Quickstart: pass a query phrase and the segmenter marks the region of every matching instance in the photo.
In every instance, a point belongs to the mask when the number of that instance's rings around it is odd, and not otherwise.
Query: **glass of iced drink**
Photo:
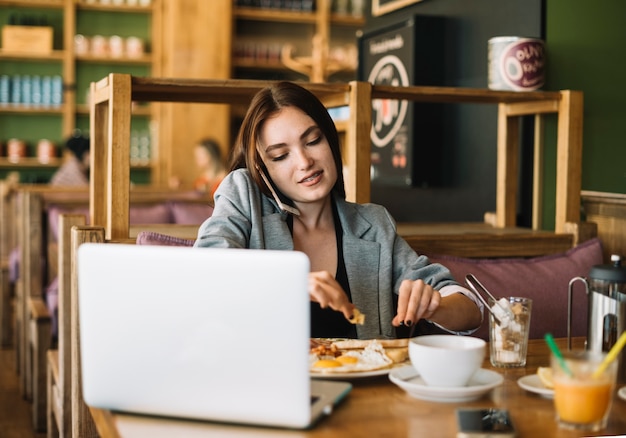
[[[492,310],[489,314],[490,334],[490,361],[493,366],[500,367],[520,367],[525,366],[526,360],[532,304],[532,299],[520,297],[500,298],[497,302],[490,300],[489,304]]]
[[[551,364],[554,386],[554,402],[559,426],[564,428],[591,431],[598,431],[605,428],[611,408],[617,373],[617,361],[613,361],[606,369],[597,376],[593,375],[604,359],[605,353],[582,351],[563,351],[563,362],[552,355]]]

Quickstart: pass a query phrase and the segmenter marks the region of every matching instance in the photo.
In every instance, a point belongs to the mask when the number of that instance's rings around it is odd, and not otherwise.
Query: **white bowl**
[[[486,342],[480,338],[455,335],[425,335],[412,338],[409,343],[409,354],[411,362],[427,385],[441,387],[461,387],[467,384],[476,371],[480,369],[484,359],[486,350]]]

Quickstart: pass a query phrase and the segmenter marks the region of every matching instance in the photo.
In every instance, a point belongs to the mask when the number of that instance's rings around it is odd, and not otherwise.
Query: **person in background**
[[[231,160],[230,171],[216,190],[213,215],[200,226],[195,246],[287,250],[303,251],[310,259],[309,292],[311,304],[311,337],[386,338],[400,337],[403,331],[414,335],[440,331],[462,334],[469,334],[481,325],[483,307],[473,294],[456,282],[447,268],[419,255],[397,234],[395,222],[384,206],[346,202],[339,139],[336,128],[325,107],[312,93],[295,83],[281,82],[263,89],[255,95],[240,128]],[[364,324],[356,325],[349,322],[359,310],[365,317]],[[419,322],[418,332],[411,330]]]
[[[69,187],[89,186],[90,152],[90,140],[77,131],[66,140],[63,163],[53,175],[50,181],[50,185]],[[52,337],[56,340],[58,333],[58,277],[56,277],[45,287],[45,297],[47,306],[51,315],[52,328]],[[56,242],[50,244],[53,249]]]
[[[76,133],[66,140],[64,158],[63,163],[53,175],[50,181],[50,185],[61,186],[89,186],[90,148],[90,140],[79,133]]]
[[[200,171],[200,175],[194,180],[193,185],[194,190],[205,192],[213,197],[215,191],[226,174],[226,168],[222,156],[221,150],[218,144],[214,139],[206,138],[199,142],[194,148],[194,156],[197,167]]]

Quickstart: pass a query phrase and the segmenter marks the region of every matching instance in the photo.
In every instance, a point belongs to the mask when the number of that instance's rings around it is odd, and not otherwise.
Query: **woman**
[[[222,156],[220,147],[213,139],[205,138],[200,141],[194,148],[194,156],[197,167],[200,171],[200,175],[194,180],[193,185],[194,190],[207,193],[213,197],[216,189],[226,174],[226,170],[222,160]]]
[[[76,132],[73,136],[67,139],[65,145],[68,151],[65,155],[63,163],[51,177],[50,184],[57,186],[89,186],[90,148],[90,142],[89,138],[83,136]]]
[[[459,286],[445,267],[430,263],[426,257],[417,255],[403,239],[397,235],[394,220],[382,206],[346,202],[338,135],[334,124],[323,104],[309,91],[294,83],[282,82],[260,91],[253,99],[241,126],[233,153],[230,170],[215,194],[215,210],[200,228],[195,246],[296,250],[306,253],[311,261],[310,286],[312,337],[393,338],[398,336],[397,327],[411,327],[423,318],[450,332],[470,332],[481,324],[482,306],[467,290]],[[354,316],[356,308],[366,315],[364,324],[356,326],[347,321]]]

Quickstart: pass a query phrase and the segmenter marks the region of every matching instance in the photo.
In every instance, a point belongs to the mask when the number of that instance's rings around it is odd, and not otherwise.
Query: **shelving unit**
[[[57,146],[57,155],[61,155],[63,142],[75,129],[89,130],[89,105],[87,93],[91,82],[113,71],[142,76],[151,76],[156,61],[151,52],[158,51],[159,40],[154,37],[153,23],[160,12],[160,0],[152,0],[149,6],[138,5],[89,3],[84,0],[0,0],[0,23],[4,26],[11,14],[30,14],[49,17],[48,23],[53,29],[53,49],[50,53],[9,52],[0,49],[0,75],[57,75],[62,77],[63,85],[62,105],[47,107],[11,103],[0,105],[0,142],[4,143],[10,138],[19,138],[25,140],[29,146],[27,157],[16,162],[7,159],[5,147],[0,148],[0,177],[11,171],[30,174],[27,179],[32,178],[32,174],[49,175],[61,162],[60,157],[42,164],[35,157],[34,146],[40,138],[51,139]],[[114,34],[122,37],[137,36],[143,40],[147,51],[142,57],[115,57],[76,53],[74,39],[76,34],[83,34],[89,37],[100,35],[107,38]],[[152,113],[152,106],[141,106],[133,110],[133,129],[148,131]],[[152,165],[133,165],[134,169],[150,169]]]
[[[364,25],[364,18],[345,14],[332,13],[331,8],[331,0],[317,0],[313,11],[234,6],[233,11],[235,22],[235,46],[244,47],[244,50],[236,50],[233,57],[234,77],[260,76],[270,78],[302,79],[312,82],[326,82],[336,73],[345,73],[345,80],[355,79],[356,62],[339,62],[332,59],[331,53],[333,45],[353,44],[356,51],[356,31]],[[245,49],[245,39],[253,40],[255,45]],[[342,29],[353,33],[338,35]],[[272,27],[271,31],[267,32],[268,26]],[[264,38],[268,33],[272,36]],[[282,44],[285,40],[290,43]]]

